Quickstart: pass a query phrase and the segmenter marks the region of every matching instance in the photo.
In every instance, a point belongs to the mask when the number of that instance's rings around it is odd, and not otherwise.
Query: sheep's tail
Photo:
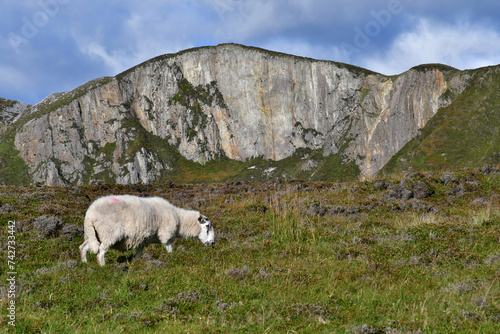
[[[97,238],[96,232],[94,226],[94,220],[87,217],[85,219],[84,228],[84,232],[87,245],[88,248],[92,253],[97,254],[97,253],[99,249],[100,242]]]

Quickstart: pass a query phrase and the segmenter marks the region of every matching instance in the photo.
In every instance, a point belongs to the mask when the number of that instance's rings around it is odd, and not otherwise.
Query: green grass
[[[0,247],[6,250],[7,222],[12,219],[23,223],[16,233],[16,268],[20,289],[16,305],[16,333],[71,333],[174,332],[209,333],[269,332],[331,333],[384,332],[406,333],[420,330],[425,333],[497,333],[500,329],[500,284],[498,280],[500,220],[500,174],[484,175],[475,169],[454,171],[457,182],[444,185],[439,174],[413,174],[404,179],[408,187],[420,180],[434,189],[433,195],[424,199],[388,200],[388,193],[400,180],[387,180],[389,189],[377,188],[374,182],[334,183],[305,181],[218,184],[96,185],[56,188],[28,186],[0,186]],[[82,225],[86,209],[96,197],[111,194],[159,195],[182,207],[198,209],[212,219],[216,230],[216,246],[208,249],[195,240],[177,240],[170,255],[161,245],[149,245],[140,261],[127,262],[133,252],[121,253],[111,250],[106,256],[106,267],[97,266],[95,255],[89,255],[89,264],[80,263],[78,247],[82,242],[81,236],[71,240],[58,237],[41,241],[31,229],[33,220],[42,215],[57,216],[66,224]],[[6,299],[1,302],[0,328],[7,329]],[[63,265],[70,260],[78,261],[74,268]],[[452,191],[459,186],[465,188],[461,194]],[[0,280],[5,283],[6,271],[2,270]],[[470,204],[480,197],[485,203]]]
[[[29,174],[29,167],[19,155],[19,151],[14,148],[13,139],[1,142],[0,143],[0,184],[26,184],[30,182],[31,178]]]
[[[211,160],[203,164],[199,164],[181,157],[180,154],[176,155],[176,162],[172,171],[164,178],[177,182],[224,182],[232,180],[264,181],[282,179],[301,179],[317,181],[321,180],[326,181],[349,181],[356,180],[360,173],[359,169],[353,161],[344,161],[339,154],[323,157],[322,150],[301,149],[292,156],[279,161],[272,161],[261,158],[256,158],[243,162],[232,160],[226,157],[222,157],[216,160]],[[318,166],[310,170],[302,170],[302,166],[310,159],[314,160]],[[307,159],[303,159],[305,155],[309,155]]]

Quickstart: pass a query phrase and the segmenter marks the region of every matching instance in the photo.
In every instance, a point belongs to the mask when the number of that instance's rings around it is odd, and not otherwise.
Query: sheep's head
[[[201,231],[199,235],[199,239],[205,246],[214,245],[215,241],[215,236],[214,229],[210,221],[207,216],[200,215],[198,219],[198,221],[201,226]]]

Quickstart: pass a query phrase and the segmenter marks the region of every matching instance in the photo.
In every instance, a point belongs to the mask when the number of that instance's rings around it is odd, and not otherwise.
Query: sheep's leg
[[[86,240],[81,246],[80,244],[79,250],[80,248],[81,257],[81,261],[85,263],[87,262],[87,258],[86,254],[87,254],[89,247],[88,248],[88,243]]]
[[[144,248],[140,248],[138,249],[137,249],[134,259],[136,260],[140,258],[143,253]]]
[[[99,250],[97,254],[97,258],[100,265],[100,266],[104,266],[105,265],[105,261],[104,257],[107,251],[108,251],[110,247],[111,246],[104,243],[101,243],[99,247]]]
[[[171,253],[173,250],[170,240],[169,242],[168,240],[165,244],[165,245],[167,252]]]

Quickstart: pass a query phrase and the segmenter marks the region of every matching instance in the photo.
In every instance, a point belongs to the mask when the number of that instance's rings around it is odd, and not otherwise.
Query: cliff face
[[[6,131],[11,124],[15,121],[18,116],[26,111],[29,107],[29,105],[21,102],[5,99],[0,97],[0,135]]]
[[[258,157],[275,161],[285,159],[302,149],[323,150],[323,156],[338,155],[346,162],[354,161],[363,176],[373,175],[421,129],[438,110],[452,102],[451,95],[458,94],[466,87],[468,78],[463,72],[448,78],[448,72],[437,67],[413,69],[395,78],[388,77],[352,66],[291,56],[230,44],[189,50],[173,55],[161,56],[133,68],[113,78],[102,78],[34,106],[20,118],[21,127],[15,136],[15,147],[29,167],[34,181],[54,185],[92,182],[98,180],[121,183],[152,182],[173,168],[171,158],[177,154],[200,164],[223,157],[240,161]],[[307,162],[314,168],[316,162]]]

